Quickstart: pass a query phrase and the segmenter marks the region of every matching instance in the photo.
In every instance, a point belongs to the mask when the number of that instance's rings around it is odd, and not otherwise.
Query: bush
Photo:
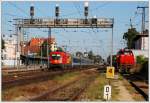
[[[137,61],[137,67],[139,66],[139,70],[141,71],[137,71],[147,80],[148,80],[148,58],[146,58],[142,55],[136,57]],[[137,69],[137,68],[136,68],[136,69]]]
[[[136,57],[136,60],[137,64],[143,64],[147,61],[149,60],[142,55],[140,55]]]

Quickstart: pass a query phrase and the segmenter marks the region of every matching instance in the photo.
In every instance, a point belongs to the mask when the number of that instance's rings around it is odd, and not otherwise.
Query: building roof
[[[40,51],[40,47],[43,43],[44,42],[48,40],[49,44],[52,43],[50,44],[55,43],[55,38],[32,38],[29,42],[28,44],[27,42],[27,45],[23,47],[22,48],[22,52],[23,50],[25,54],[29,51],[31,53],[38,53]]]
[[[55,38],[32,38],[29,43],[30,46],[39,46],[44,42],[48,40],[49,44],[55,42]]]

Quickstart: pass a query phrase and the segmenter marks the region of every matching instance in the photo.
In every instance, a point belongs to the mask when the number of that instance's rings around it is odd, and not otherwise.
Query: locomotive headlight
[[[60,54],[57,54],[57,56],[60,56]]]
[[[60,63],[62,63],[62,59],[60,54],[57,54],[58,59]]]

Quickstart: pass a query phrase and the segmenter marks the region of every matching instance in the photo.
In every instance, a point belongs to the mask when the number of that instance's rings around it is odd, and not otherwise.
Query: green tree
[[[47,41],[44,41],[42,45],[42,56],[46,57],[47,55],[47,45],[48,45]],[[50,48],[50,44],[49,47],[49,54],[51,52]],[[41,54],[41,48],[39,54],[40,56]]]
[[[57,51],[64,52],[64,51],[61,47],[57,47]]]
[[[92,51],[89,51],[88,54],[88,58],[92,60],[94,59],[94,55]]]
[[[125,32],[123,36],[123,40],[124,38],[127,42],[127,46],[129,49],[133,49],[134,47],[134,41],[133,41],[137,34],[139,34],[139,32],[137,32],[135,28],[131,28],[127,30],[129,31],[127,32]]]
[[[94,56],[94,62],[96,63],[100,63],[102,59],[103,58],[99,55],[95,55],[97,56]]]
[[[79,51],[77,51],[76,54],[77,57],[83,57],[83,53]]]
[[[138,55],[140,56],[136,56],[136,62],[139,64],[143,64],[147,61],[149,60],[142,55]]]

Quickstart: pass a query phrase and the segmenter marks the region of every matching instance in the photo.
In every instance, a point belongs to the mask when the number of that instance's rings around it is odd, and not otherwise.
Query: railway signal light
[[[30,6],[30,15],[32,19],[34,15],[34,6],[32,6],[34,5]]]
[[[59,24],[59,22],[58,18],[60,13],[59,6],[60,5],[56,4],[55,11],[56,20],[55,23],[58,24]]]
[[[84,14],[86,18],[88,15],[89,6],[88,8],[88,2],[85,2],[84,5]]]
[[[33,24],[34,20],[33,21],[34,11],[34,6],[32,6],[34,5],[30,6],[30,13],[31,19],[30,23]]]
[[[56,4],[55,11],[55,16],[58,17],[59,17],[60,9],[59,11],[59,6],[60,5]]]

